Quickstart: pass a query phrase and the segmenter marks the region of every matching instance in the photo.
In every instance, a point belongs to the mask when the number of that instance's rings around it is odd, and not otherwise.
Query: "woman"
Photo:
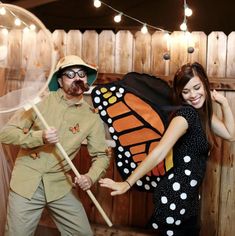
[[[199,206],[199,188],[205,175],[206,163],[209,151],[213,148],[215,138],[214,135],[219,136],[226,140],[233,141],[235,136],[234,118],[226,98],[215,91],[210,92],[208,78],[202,66],[198,63],[184,65],[179,69],[175,75],[173,83],[173,97],[177,108],[173,113],[171,120],[167,129],[159,144],[146,158],[124,182],[116,182],[107,178],[99,180],[101,186],[115,190],[111,192],[111,196],[122,194],[129,190],[134,183],[148,172],[166,157],[167,153],[173,148],[174,167],[161,180],[153,193],[153,197],[155,208],[152,218],[152,226],[160,231],[161,235],[176,236],[191,236],[199,234],[198,216]],[[213,113],[212,104],[212,100],[218,103],[221,107],[223,115],[223,122]]]

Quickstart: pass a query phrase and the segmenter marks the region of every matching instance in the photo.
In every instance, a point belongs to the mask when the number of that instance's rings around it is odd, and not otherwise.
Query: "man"
[[[92,159],[92,163],[89,171],[78,179],[76,181],[83,190],[88,190],[105,172],[109,164],[109,159],[107,155],[107,147],[105,143],[104,127],[98,115],[94,111],[83,99],[83,94],[95,80],[97,75],[97,69],[94,67],[85,63],[80,57],[73,55],[62,58],[58,63],[54,73],[48,85],[51,92],[37,105],[43,116],[51,128],[45,131],[42,124],[32,109],[19,114],[12,119],[0,133],[0,141],[7,144],[20,145],[21,148],[16,159],[11,179],[6,229],[5,235],[10,236],[26,236],[33,235],[39,222],[42,211],[46,207],[62,235],[71,235],[88,236],[92,235],[91,227],[83,207],[77,196],[69,173],[70,167],[54,144],[60,142],[68,155],[73,160],[80,148],[83,141],[87,139],[87,148]]]

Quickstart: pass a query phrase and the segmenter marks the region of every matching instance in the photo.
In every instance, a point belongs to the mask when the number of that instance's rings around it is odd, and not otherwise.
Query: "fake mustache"
[[[78,80],[74,81],[71,85],[71,89],[73,90],[76,90],[80,88],[83,92],[85,92],[89,90],[89,86],[86,82],[85,84],[82,80]]]

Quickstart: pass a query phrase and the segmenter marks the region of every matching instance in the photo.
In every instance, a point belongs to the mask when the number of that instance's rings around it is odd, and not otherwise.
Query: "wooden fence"
[[[193,32],[188,36],[182,32],[173,32],[169,38],[165,36],[163,32],[156,32],[144,35],[140,32],[120,31],[115,34],[111,31],[103,31],[99,34],[92,30],[82,33],[78,30],[72,30],[68,32],[57,30],[51,34],[57,60],[64,55],[73,54],[81,56],[86,62],[98,65],[100,74],[97,83],[103,83],[118,79],[121,75],[131,71],[143,72],[159,76],[170,80],[178,67],[187,62],[198,61],[206,68],[212,87],[218,89],[227,97],[235,115],[235,31],[226,36],[223,32],[213,32],[208,36],[201,32]],[[235,175],[234,162],[235,147],[234,143],[228,143],[218,139],[218,146],[213,152],[208,162],[206,178],[203,184],[201,197],[202,201],[201,213],[202,227],[201,236],[233,236],[235,232],[235,227],[233,223],[235,216]],[[7,36],[0,32],[0,46],[5,45],[7,49],[7,56],[0,63],[0,67],[15,70],[23,77],[22,73],[31,62],[30,67],[41,67],[49,71],[53,50],[46,44],[42,34],[38,33],[37,37],[28,36],[20,31],[11,31]],[[121,196],[111,197],[108,190],[95,185],[93,191],[106,212],[116,226],[126,226],[144,228],[152,211],[152,203],[151,194],[139,192],[134,189]],[[87,196],[80,194],[91,222],[105,224],[103,220]],[[83,146],[74,162],[82,174],[89,167],[86,148]],[[119,181],[120,177],[112,160],[107,175]],[[33,61],[27,56],[32,51],[36,52]],[[170,60],[165,60],[163,57],[167,52],[170,56]],[[221,111],[215,105],[215,111],[220,115]],[[190,54],[189,47],[193,47],[194,51]],[[3,94],[2,82],[0,88]]]

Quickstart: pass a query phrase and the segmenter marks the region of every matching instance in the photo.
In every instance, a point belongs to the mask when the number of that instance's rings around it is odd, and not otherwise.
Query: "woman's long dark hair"
[[[215,142],[215,138],[213,133],[212,130],[212,124],[211,126],[213,112],[212,101],[210,91],[210,87],[208,77],[202,65],[196,62],[193,63],[189,63],[182,66],[176,73],[174,77],[173,84],[173,100],[176,105],[180,105],[185,104],[185,102],[182,95],[182,91],[185,86],[193,77],[198,76],[200,79],[204,87],[206,96],[205,102],[202,107],[203,108],[199,109],[199,114],[201,118],[204,130],[205,130],[207,138],[212,148]]]

